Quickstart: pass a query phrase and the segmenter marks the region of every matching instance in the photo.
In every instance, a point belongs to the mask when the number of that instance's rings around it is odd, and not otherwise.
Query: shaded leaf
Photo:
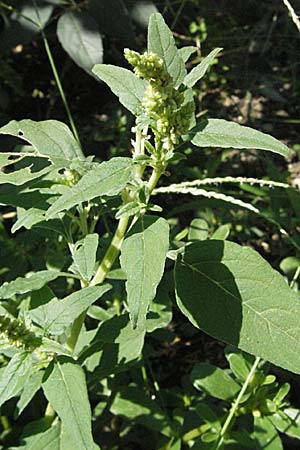
[[[92,74],[92,69],[95,64],[102,63],[103,57],[103,49],[102,40],[97,23],[86,11],[73,11],[64,13],[59,19],[57,26],[57,35],[60,42],[64,49],[79,67],[85,70],[87,73]]]
[[[245,351],[268,360],[277,365],[293,372],[300,372],[300,364],[297,356],[300,350],[300,332],[298,321],[300,310],[299,300],[297,294],[291,290],[281,275],[277,272],[256,252],[250,248],[240,246],[232,242],[212,240],[197,242],[187,246],[181,259],[176,262],[175,275],[177,303],[184,314],[190,319],[193,324],[216,338],[231,344]]]
[[[31,369],[32,365],[32,357],[30,353],[26,352],[20,352],[22,353],[17,353],[13,356],[8,364],[5,368],[1,373],[0,382],[0,406],[8,400],[13,397],[17,395],[24,386],[27,381],[30,374]]]
[[[187,62],[191,55],[197,51],[197,47],[191,46],[187,46],[180,48],[178,51],[181,57],[185,63]]]
[[[74,263],[72,267],[84,280],[89,281],[92,277],[96,261],[96,255],[98,246],[98,242],[99,238],[98,234],[89,234],[81,241],[79,248],[77,247],[73,254]]]
[[[34,396],[41,387],[44,373],[42,370],[32,373],[24,387],[18,402],[17,404],[18,416],[20,416],[20,415],[33,398]]]
[[[253,435],[256,444],[255,449],[260,450],[262,449],[267,450],[284,450],[282,445],[281,440],[275,428],[272,423],[268,417],[254,417],[254,431]]]

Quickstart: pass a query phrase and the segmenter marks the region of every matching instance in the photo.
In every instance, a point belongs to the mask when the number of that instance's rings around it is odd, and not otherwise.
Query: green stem
[[[48,402],[44,416],[49,425],[53,422],[54,419],[56,414],[51,404],[49,403]]]
[[[119,220],[118,226],[116,230],[112,240],[96,273],[92,280],[91,279],[90,285],[94,285],[101,284],[105,279],[107,274],[111,268],[117,257],[119,253],[124,236],[127,229],[128,224],[129,220],[129,217],[124,217]]]
[[[299,265],[296,271],[290,284],[290,288],[293,289],[298,278],[300,274],[300,265]]]
[[[74,135],[81,148],[81,145],[79,135],[71,112],[68,103],[62,84],[59,76],[49,44],[46,36],[43,30],[44,29],[41,29],[41,33],[44,44],[45,49],[50,63],[55,80],[58,89],[64,105],[68,118],[71,127]]]
[[[215,450],[219,450],[224,442],[224,438],[230,426],[241,400],[256,370],[260,361],[260,357],[257,357],[254,362],[250,371],[242,387],[240,392],[232,406],[228,415],[225,421],[221,430],[219,439],[216,448],[215,446]]]

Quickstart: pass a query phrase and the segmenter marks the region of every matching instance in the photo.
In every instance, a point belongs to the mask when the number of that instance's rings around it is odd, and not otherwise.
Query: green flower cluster
[[[180,136],[184,134],[188,131],[190,123],[190,118],[194,111],[194,102],[189,102],[185,103],[185,98],[184,93],[175,88],[171,77],[168,73],[163,61],[159,56],[151,52],[145,52],[142,54],[125,48],[125,57],[129,63],[133,66],[135,74],[139,77],[149,81],[142,103],[143,109],[146,115],[150,120],[150,124],[154,132],[156,147],[169,151],[173,149],[176,144],[178,144]]]
[[[16,319],[10,317],[6,315],[0,315],[0,339],[10,346],[30,351],[32,351],[41,344],[41,339],[32,332],[25,327],[25,325],[20,322]]]

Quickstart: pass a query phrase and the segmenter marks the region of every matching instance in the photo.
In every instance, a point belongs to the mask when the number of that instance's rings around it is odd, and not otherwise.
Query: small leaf
[[[197,47],[191,46],[187,46],[180,48],[178,51],[180,55],[184,62],[185,63],[187,62],[191,55],[197,51]]]
[[[169,226],[165,219],[154,216],[142,216],[136,223],[125,238],[122,244],[120,261],[122,270],[124,271],[127,277],[126,287],[127,293],[127,300],[131,318],[134,328],[139,323],[143,328],[149,305],[155,296],[156,290],[163,274],[166,256],[169,245]]]
[[[250,248],[240,246],[230,241],[209,240],[192,243],[186,247],[182,259],[178,259],[175,269],[176,292],[177,302],[180,308],[193,324],[214,337],[231,344],[249,353],[266,359],[279,366],[296,373],[300,373],[300,363],[297,357],[300,351],[300,332],[298,320],[300,313],[300,307],[298,295],[291,290],[281,275],[277,272],[256,252]]]
[[[188,238],[190,241],[197,240],[206,240],[208,236],[208,225],[206,221],[202,219],[196,218],[194,219],[193,219],[190,225],[189,230]]]
[[[47,375],[47,377],[43,383],[43,389],[46,397],[60,418],[64,427],[65,427],[71,440],[69,447],[75,450],[93,450],[95,446],[92,435],[91,428],[91,413],[87,390],[85,377],[83,369],[77,364],[70,359],[63,357],[59,357]]]
[[[188,87],[190,88],[194,86],[205,74],[212,63],[216,56],[222,49],[223,48],[215,48],[214,50],[210,52],[208,56],[207,56],[195,67],[188,73],[184,79],[184,84]]]
[[[63,14],[59,19],[57,25],[57,36],[61,44],[64,49],[79,67],[85,70],[87,73],[92,74],[93,65],[102,63],[103,57],[103,49],[102,40],[97,23],[86,11],[71,11]]]
[[[13,120],[6,125],[0,128],[0,134],[8,135],[20,138],[32,145],[34,152],[29,153],[34,157],[34,153],[40,156],[48,157],[53,162],[58,164],[62,163],[68,166],[70,161],[76,158],[83,159],[84,157],[79,145],[68,127],[64,123],[54,120],[49,120],[37,122],[27,119],[19,121]]]
[[[281,440],[276,430],[271,421],[268,417],[254,417],[254,431],[253,436],[255,439],[256,446],[255,449],[260,450],[263,448],[265,450],[284,450],[282,445]]]
[[[81,313],[88,309],[90,305],[100,298],[106,292],[112,288],[109,284],[98,286],[91,286],[80,290],[71,294],[63,299],[59,300],[55,298],[44,305],[30,311],[29,315],[34,322],[43,328],[46,334],[61,335],[73,322]]]
[[[109,196],[113,196],[121,192],[126,185],[133,177],[134,166],[132,160],[128,158],[117,157],[102,163],[82,177],[76,185],[71,188],[64,194],[56,200],[48,210],[46,214],[46,219],[53,218],[57,213],[71,208],[82,203],[104,195]]]
[[[46,284],[51,281],[52,281],[61,276],[60,272],[48,270],[43,270],[45,271],[36,272],[32,274],[25,278],[20,277],[10,282],[5,282],[0,288],[0,299],[10,298],[16,294],[24,294],[31,291],[40,289]]]
[[[220,240],[226,240],[230,233],[230,225],[224,224],[217,228],[213,234],[212,233],[211,239]]]
[[[241,388],[225,371],[213,365],[206,363],[197,363],[194,367],[191,373],[191,379],[193,384],[197,389],[201,390],[214,397],[223,400],[227,401],[231,401],[240,390]]]
[[[20,353],[16,353],[5,368],[1,373],[0,382],[0,406],[8,400],[13,397],[17,395],[22,389],[27,381],[30,374],[31,369],[32,365],[32,357],[30,353],[26,352],[22,352]]]
[[[98,246],[98,242],[99,238],[98,234],[88,234],[81,243],[79,248],[77,247],[73,254],[74,265],[73,266],[82,278],[86,281],[90,281],[93,274],[96,261],[96,254]]]
[[[162,58],[169,74],[171,76],[176,87],[182,83],[187,73],[184,62],[179,53],[174,40],[172,33],[166,24],[161,14],[157,13],[153,13],[150,18],[148,30],[148,51],[155,53],[161,58]]]
[[[290,153],[289,148],[273,137],[261,132],[245,126],[240,125],[236,123],[227,121],[220,119],[209,119],[199,123],[196,128],[190,132],[193,144],[199,147],[210,147],[233,148],[243,149],[248,148],[253,149],[253,148],[265,150],[280,154],[285,157],[288,157]]]
[[[142,102],[144,96],[144,92],[148,82],[137,77],[134,73],[127,69],[110,65],[98,64],[94,66],[92,71],[99,79],[105,82],[116,96],[118,96],[120,103],[135,115],[139,115],[142,110],[141,102]]]

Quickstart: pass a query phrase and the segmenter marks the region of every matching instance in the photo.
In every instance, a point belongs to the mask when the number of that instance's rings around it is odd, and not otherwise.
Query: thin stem
[[[44,43],[45,48],[52,70],[55,80],[58,89],[64,105],[73,133],[79,145],[81,146],[79,135],[71,112],[68,103],[62,84],[58,73],[48,41],[46,36],[43,30],[41,29],[42,38]]]
[[[298,278],[300,274],[300,265],[299,265],[296,271],[290,284],[290,288],[293,289]]]
[[[222,428],[220,434],[219,440],[216,447],[215,446],[215,450],[219,450],[224,442],[224,438],[227,431],[230,426],[241,400],[256,370],[260,361],[260,357],[257,357],[254,362],[250,371],[235,401],[232,406],[225,422],[224,423]]]

